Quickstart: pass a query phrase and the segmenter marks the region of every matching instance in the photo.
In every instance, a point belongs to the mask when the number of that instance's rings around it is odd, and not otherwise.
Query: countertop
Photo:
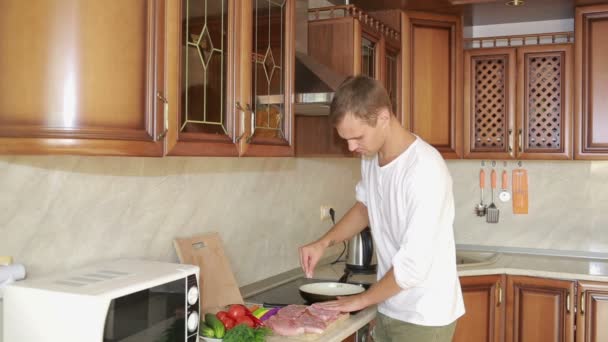
[[[572,280],[584,280],[608,282],[608,254],[547,250],[509,248],[486,246],[459,245],[457,250],[468,251],[495,252],[496,256],[489,262],[484,262],[477,264],[466,264],[458,266],[458,276],[474,276],[479,275],[502,274],[530,276]],[[364,310],[333,327],[316,341],[341,341],[376,317],[376,307],[371,307]],[[273,287],[303,276],[301,270],[295,269],[290,271],[241,288],[242,296],[246,298]],[[318,267],[313,278],[321,280],[336,280],[344,273],[344,262],[330,264],[326,262]],[[376,281],[376,275],[362,275],[356,274],[349,278],[350,282],[372,283]],[[302,339],[273,336],[267,340],[273,342],[286,341],[302,341]]]

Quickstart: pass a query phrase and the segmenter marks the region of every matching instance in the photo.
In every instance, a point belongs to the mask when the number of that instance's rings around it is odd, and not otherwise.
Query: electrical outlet
[[[320,208],[320,220],[323,221],[330,221],[331,219],[330,213],[330,209],[333,207],[329,205],[321,205]]]

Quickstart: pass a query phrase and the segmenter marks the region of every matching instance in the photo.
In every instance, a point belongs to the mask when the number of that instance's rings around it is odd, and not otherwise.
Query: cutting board
[[[334,321],[320,334],[304,334],[293,336],[281,336],[275,335],[269,336],[265,339],[268,342],[305,341],[320,341],[324,340],[334,333],[345,328],[346,323],[343,323],[350,317],[350,313],[343,313]]]
[[[196,265],[200,267],[200,286],[202,290],[200,294],[201,312],[217,311],[217,308],[236,303],[243,304],[243,299],[231,268],[230,263],[224,252],[223,244],[221,238],[217,232],[186,238],[177,238],[173,240],[176,252],[181,263]]]

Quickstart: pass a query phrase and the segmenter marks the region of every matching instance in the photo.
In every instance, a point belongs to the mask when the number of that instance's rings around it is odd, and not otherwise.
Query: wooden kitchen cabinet
[[[575,159],[608,159],[608,96],[608,65],[605,61],[608,57],[608,42],[606,38],[608,34],[608,4],[576,8],[575,25],[576,56],[574,105],[575,111]]]
[[[458,321],[453,341],[473,342],[477,341],[496,342],[526,342],[535,341],[570,342],[574,341],[575,321],[575,281],[522,276],[502,275],[486,275],[482,276],[460,277],[466,312]]]
[[[174,104],[169,121],[168,146],[169,155],[252,156],[293,156],[293,143],[294,119],[292,109],[294,50],[295,0],[271,1],[200,0],[184,0],[174,2],[169,13],[171,32],[168,43],[171,48],[169,55],[169,102]]]
[[[498,159],[572,159],[572,109],[571,98],[573,61],[570,44],[553,44],[530,46],[466,50],[465,55],[464,76],[464,105],[465,117],[464,122],[465,158]]]
[[[387,26],[382,20],[362,11],[353,5],[310,8],[308,28],[308,54],[317,61],[329,67],[338,74],[344,76],[365,75],[378,80],[385,86],[393,105],[393,110],[398,119],[401,119],[402,94],[401,65],[401,45],[400,30]],[[309,157],[322,156],[355,156],[348,149],[347,142],[340,138],[326,115],[311,116],[296,114],[296,155]]]
[[[404,104],[403,123],[405,127],[425,140],[439,150],[444,158],[461,158],[463,150],[462,139],[462,30],[460,17],[414,12],[403,12],[401,21],[403,102]]]
[[[608,327],[605,322],[608,322],[608,284],[599,282],[579,281],[578,284],[577,296],[578,300],[576,339],[577,342],[585,342],[608,341]]]
[[[574,307],[575,281],[508,275],[507,279],[505,339],[506,342],[552,341],[557,342],[574,342],[575,311]]]
[[[461,277],[460,280],[466,312],[464,316],[460,317],[457,322],[455,334],[453,340],[455,342],[501,342],[504,335],[504,323],[506,303],[504,303],[506,279],[506,275],[488,275],[484,276],[473,276]]]
[[[72,154],[162,156],[165,127],[165,41],[165,0],[149,0],[113,1],[109,2],[52,0],[33,3],[16,0],[7,0],[0,2],[0,86],[0,153],[21,154]]]

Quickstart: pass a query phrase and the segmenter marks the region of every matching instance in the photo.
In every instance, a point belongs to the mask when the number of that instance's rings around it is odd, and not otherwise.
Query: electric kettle
[[[372,274],[376,272],[376,258],[373,241],[370,228],[366,226],[366,228],[349,240],[347,245],[346,266],[346,270],[355,273]]]

